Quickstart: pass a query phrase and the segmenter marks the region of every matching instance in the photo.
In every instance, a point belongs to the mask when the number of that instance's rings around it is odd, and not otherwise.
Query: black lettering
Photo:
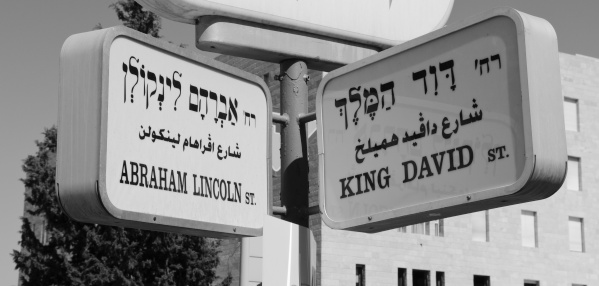
[[[504,146],[499,146],[501,147],[497,147],[496,150],[497,151],[499,151],[499,156],[501,156],[497,159],[502,159],[506,157],[508,155],[504,156],[503,151],[506,151],[506,147]]]
[[[450,172],[456,170],[456,167],[454,165],[454,161],[453,154],[455,150],[456,149],[450,149],[446,151],[449,157],[450,163],[450,169],[449,167],[448,172]]]
[[[494,152],[496,150],[492,149],[489,149],[488,152],[488,162],[492,162],[495,161],[495,157],[496,159]]]
[[[172,169],[170,175],[170,180],[168,189],[169,191],[178,192],[174,175],[174,171]]]
[[[152,166],[151,173],[150,183],[149,187],[152,188],[152,183],[154,189],[158,189],[158,186],[156,178],[155,170],[154,166]]]
[[[206,183],[205,182],[205,177],[200,175],[200,196],[205,197],[207,196],[207,190],[205,193],[205,188],[204,188]]]
[[[351,177],[340,179],[342,189],[341,187],[342,194],[340,198],[345,198],[349,196],[351,196],[350,197],[355,195],[350,186],[349,185],[351,181],[352,181],[354,177],[352,175]],[[347,179],[347,184],[344,184],[344,183]],[[348,195],[345,194],[347,190],[348,194]]]
[[[192,177],[193,175],[193,186],[194,184],[193,191],[194,189],[193,195],[195,196],[199,196],[200,194],[200,193],[196,187],[196,181],[197,175],[193,174]]]
[[[418,179],[420,179],[424,178],[424,171],[426,171],[429,173],[425,176],[428,177],[433,176],[433,174],[430,169],[430,164],[429,166],[428,160],[426,156],[422,157],[421,165],[420,174],[418,177]]]
[[[473,161],[473,151],[471,147],[467,145],[464,145],[464,146],[456,148],[457,152],[458,150],[460,165],[458,166],[458,170],[459,169],[465,168],[471,165]],[[466,163],[464,163],[464,154],[463,150],[467,150],[469,154],[468,157],[468,162]]]
[[[369,172],[363,173],[363,174],[365,181],[365,186],[364,193],[368,192],[370,191],[369,187],[372,188],[373,192],[375,189],[375,176],[376,170],[374,170]],[[369,173],[373,176],[371,177],[370,175],[369,177]]]
[[[138,164],[134,162],[130,161],[131,169],[131,179],[130,184],[133,185],[138,185],[139,181],[138,172]]]
[[[182,193],[187,194],[186,185],[186,177],[187,173],[185,171],[182,178],[181,173],[180,171],[177,171],[179,187],[179,192],[184,192]]]
[[[140,169],[140,184],[138,184],[142,187],[144,187],[148,185],[147,180],[147,167],[145,164],[139,163]]]
[[[246,193],[245,196],[245,203],[248,204],[249,204],[250,200],[249,202],[249,193]]]
[[[212,178],[208,177],[201,177],[204,179],[205,183],[206,192],[205,193],[202,191],[204,197],[208,197],[208,193],[209,194],[211,199],[213,197],[212,194],[211,183],[212,185]],[[216,193],[216,190],[215,191]]]
[[[380,169],[378,175],[378,184],[380,188],[380,189],[384,189],[388,187],[389,187],[390,174],[389,176],[388,173],[388,167],[386,167]],[[384,186],[382,183],[381,176],[384,170],[387,175],[383,177],[385,181],[385,182]]]
[[[241,203],[241,183],[234,183],[235,189],[235,202],[237,202]]]
[[[230,187],[231,181],[227,181],[227,201],[236,202],[235,197],[231,197],[231,189]],[[233,192],[233,196],[235,195]]]
[[[120,183],[122,183],[129,184],[127,168],[126,162],[127,161],[123,160],[122,173],[121,172]],[[123,178],[124,176],[125,180],[123,182]]]
[[[437,171],[437,174],[441,174],[442,170],[443,163],[445,151],[441,151],[443,152],[436,153],[430,156],[432,157],[432,158]],[[437,159],[437,156],[439,156],[439,154],[441,158],[439,162]]]
[[[167,179],[167,175],[168,169],[164,168],[164,169],[159,167],[159,187],[158,189],[162,190],[166,190]],[[164,174],[163,172],[164,170]],[[164,182],[164,186],[163,184]]]
[[[222,200],[225,201],[227,198],[227,192],[228,194],[227,188],[227,184],[225,180],[221,180],[219,186],[219,193]],[[223,188],[224,190],[224,195],[223,192]],[[224,184],[224,189],[223,187]]]
[[[358,174],[356,175],[355,176],[355,177],[357,181],[357,190],[356,195],[359,195],[363,193],[361,183],[361,178],[362,174]]]
[[[221,186],[219,185],[220,181],[216,178],[214,178],[212,182],[212,188],[214,193],[214,197],[217,201],[220,197],[219,196],[219,192],[216,190],[216,186]]]
[[[415,162],[411,160],[407,161],[402,163],[402,164],[404,167],[405,178],[403,181],[403,183],[409,182],[415,179],[417,175],[417,166]],[[408,168],[408,164],[412,166],[413,172],[413,176],[410,177],[409,174]]]

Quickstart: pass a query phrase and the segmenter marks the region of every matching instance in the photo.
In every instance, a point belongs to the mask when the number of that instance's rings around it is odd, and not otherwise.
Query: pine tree
[[[70,220],[63,212],[58,203],[55,183],[57,138],[57,129],[53,127],[43,131],[44,139],[36,142],[39,151],[24,160],[23,169],[26,175],[22,181],[27,189],[25,196],[27,216],[22,217],[20,251],[14,250],[12,254],[16,267],[20,272],[20,281],[22,286],[33,285],[211,285],[217,278],[215,271],[218,261],[218,248],[220,241],[215,239],[174,234],[81,223]],[[118,17],[127,26],[159,38],[160,18],[151,12],[143,11],[140,5],[131,0],[121,0],[109,6],[116,11]],[[30,219],[43,219],[45,232],[36,236]],[[229,285],[232,279],[229,275],[220,285]]]
[[[43,217],[46,222],[47,239],[42,239],[33,232],[28,218],[23,217],[21,244],[22,250],[13,252],[13,259],[22,275],[21,285],[211,285],[217,278],[214,271],[218,263],[218,250],[219,240],[197,237],[81,223],[69,220],[59,207],[56,195],[55,183],[56,139],[57,131],[54,127],[44,131],[44,140],[36,143],[38,150],[35,155],[28,156],[23,165],[26,177],[23,181],[27,190],[26,201],[29,206],[27,213],[33,217]]]
[[[158,38],[160,37],[159,32],[161,28],[161,19],[155,14],[149,11],[144,11],[142,6],[132,0],[121,0],[116,3],[110,5],[111,8],[115,10],[118,18],[127,27]]]

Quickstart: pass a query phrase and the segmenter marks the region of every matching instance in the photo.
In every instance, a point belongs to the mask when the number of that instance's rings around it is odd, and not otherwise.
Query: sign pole
[[[308,113],[308,68],[305,62],[297,60],[286,60],[280,63],[280,102],[281,114],[287,114],[289,118],[288,124],[282,126],[281,137],[281,191],[280,195],[281,205],[286,207],[286,213],[282,218],[287,221],[309,228],[308,203],[309,187],[308,178],[307,145],[302,143],[306,142],[304,128],[300,124],[298,119],[299,115]]]
[[[281,219],[309,229],[309,217],[308,213],[309,199],[309,190],[307,152],[307,141],[305,129],[299,118],[308,111],[308,84],[309,80],[307,64],[300,60],[293,59],[280,62],[280,112],[283,116],[287,115],[289,119],[287,124],[282,124],[281,135],[281,180],[280,203],[287,210]],[[289,266],[287,275],[287,284],[292,283],[297,278],[300,283],[304,279],[302,274],[309,273],[310,265],[310,248],[305,246],[310,245],[310,236],[301,231],[291,231],[287,247],[298,253],[289,253]],[[298,243],[299,247],[295,246],[294,242]]]
[[[309,190],[307,152],[307,141],[304,123],[300,122],[300,117],[308,113],[308,84],[309,80],[307,64],[303,61],[295,59],[291,59],[280,62],[280,73],[278,77],[280,81],[280,113],[282,117],[288,119],[281,122],[281,147],[280,151],[281,161],[281,181],[280,202],[283,215],[282,219],[288,222],[309,228]],[[290,237],[280,238],[287,241],[279,241],[287,248],[291,248],[302,253],[289,253],[288,259],[298,259],[298,261],[288,261],[290,267],[296,267],[300,269],[289,269],[285,276],[289,279],[301,279],[303,273],[310,273],[310,236],[301,231],[293,231]],[[242,238],[241,243],[241,267],[240,280],[242,286],[248,285],[251,274],[249,272],[249,258],[250,238]],[[293,241],[299,242],[299,247],[293,247]]]

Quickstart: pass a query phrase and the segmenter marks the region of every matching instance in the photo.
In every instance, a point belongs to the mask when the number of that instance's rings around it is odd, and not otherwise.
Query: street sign
[[[320,206],[325,223],[333,228],[369,232],[376,232],[407,225],[549,197],[559,189],[565,177],[567,160],[556,34],[551,25],[544,20],[510,9],[498,9],[455,26],[445,28],[382,52],[366,59],[331,72],[321,83],[317,96],[317,106],[320,164]]]
[[[262,79],[193,52],[123,27],[117,27],[70,36],[64,43],[61,54],[60,107],[58,126],[57,183],[61,204],[68,215],[78,221],[207,236],[231,237],[236,236],[258,236],[262,234],[264,215],[270,214],[270,183],[271,101],[269,91]]]
[[[384,47],[415,38],[443,26],[448,18],[453,6],[454,0],[400,0],[378,1],[356,0],[351,1],[343,0],[334,1],[306,0],[297,1],[265,0],[256,1],[234,0],[138,0],[144,7],[166,18],[183,23],[195,24],[198,18],[204,16],[220,16],[274,26],[292,30],[354,42],[359,42],[363,44]]]

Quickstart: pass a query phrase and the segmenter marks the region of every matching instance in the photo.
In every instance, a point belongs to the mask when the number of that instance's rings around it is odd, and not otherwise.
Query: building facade
[[[316,285],[411,285],[415,286],[434,285],[573,285],[599,285],[599,178],[595,173],[599,166],[599,153],[594,146],[599,140],[599,100],[599,59],[561,53],[560,58],[561,74],[568,152],[568,175],[562,188],[548,199],[433,221],[374,234],[334,230],[322,223],[319,215],[310,216],[310,227],[317,241]],[[270,87],[274,112],[278,111],[279,86],[274,77],[278,72],[278,65],[221,55],[218,60],[262,77]],[[241,255],[239,240],[225,241],[219,271],[223,277],[230,271],[235,278],[233,285],[239,285],[239,262]],[[308,157],[310,169],[310,206],[318,205],[318,160],[315,134],[308,138]],[[315,111],[314,101],[316,90],[322,76],[320,72],[310,71],[309,110]],[[280,178],[277,171],[273,175],[274,198],[273,205],[279,205]],[[252,281],[249,285],[257,285],[259,281]]]

